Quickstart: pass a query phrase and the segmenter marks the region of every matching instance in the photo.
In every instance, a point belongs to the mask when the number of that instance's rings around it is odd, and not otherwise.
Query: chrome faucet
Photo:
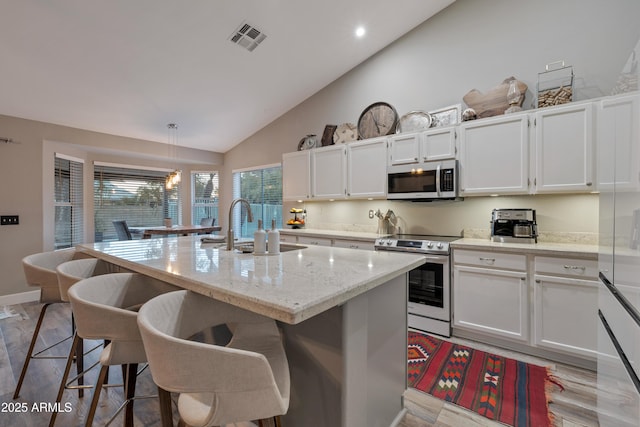
[[[234,242],[235,238],[233,229],[232,228],[232,216],[235,205],[239,202],[245,205],[247,209],[247,218],[248,222],[253,222],[253,217],[250,205],[246,199],[242,198],[237,198],[232,201],[230,206],[229,213],[228,227],[227,238],[226,237],[227,243],[227,250],[233,250],[234,246]]]

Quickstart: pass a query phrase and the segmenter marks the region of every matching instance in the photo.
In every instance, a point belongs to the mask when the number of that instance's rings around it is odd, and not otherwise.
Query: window
[[[203,218],[216,218],[216,225],[219,225],[218,205],[219,195],[219,174],[215,171],[207,172],[192,172],[191,176],[192,182],[192,224],[198,225]]]
[[[79,159],[75,159],[57,153],[55,154],[54,199],[55,220],[54,229],[55,238],[54,245],[55,249],[69,248],[84,242],[83,229],[83,161]]]
[[[257,220],[261,218],[266,229],[270,228],[272,219],[276,219],[276,227],[282,228],[282,169],[280,164],[248,170],[233,172],[233,184],[234,198],[242,197],[249,201],[254,218],[252,223],[247,223],[247,216],[243,208],[235,207],[233,214],[233,227],[237,237],[253,237],[253,233],[257,228]]]
[[[130,228],[150,226],[162,226],[165,218],[171,218],[173,224],[181,224],[180,184],[176,185],[171,190],[165,189],[165,181],[168,171],[164,170],[137,168],[133,166],[102,164],[96,162],[94,169],[94,206],[96,241],[111,240],[117,239],[115,229],[112,222],[116,220],[125,220]],[[134,238],[141,236],[134,231]]]

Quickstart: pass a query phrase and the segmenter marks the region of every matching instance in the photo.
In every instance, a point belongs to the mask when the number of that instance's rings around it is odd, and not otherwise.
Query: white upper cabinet
[[[311,152],[308,150],[283,154],[282,166],[283,194],[283,200],[288,201],[306,200],[310,198],[311,192],[310,182],[311,174]]]
[[[460,193],[464,196],[500,194],[528,194],[528,166],[529,162],[528,149],[528,114],[514,114],[495,118],[466,122],[460,126]]]
[[[454,159],[456,154],[455,144],[456,136],[455,127],[448,127],[444,128],[438,128],[419,133],[401,134],[390,137],[389,160],[389,165],[391,166],[449,159]]]
[[[596,112],[597,134],[596,150],[597,154],[598,190],[612,190],[615,181],[616,189],[623,190],[637,190],[639,185],[638,146],[637,142],[640,138],[640,100],[639,95],[635,94],[605,99],[598,103]]]
[[[385,198],[387,194],[387,176],[386,172],[387,160],[387,138],[372,139],[349,143],[347,146],[347,196],[353,198]]]
[[[409,134],[401,134],[390,137],[389,152],[389,166],[416,163],[420,162],[420,146],[421,138],[419,133],[413,133]]]
[[[456,155],[456,149],[455,145],[456,137],[456,131],[454,127],[449,127],[445,128],[439,128],[432,130],[426,131],[422,133],[422,138],[420,142],[420,156],[422,161],[433,161],[449,159],[454,159]]]
[[[333,145],[312,150],[311,155],[311,165],[312,177],[311,181],[312,197],[316,199],[333,199],[346,197],[346,169],[347,162],[346,157],[346,145]]]
[[[575,192],[585,192],[595,190],[593,183],[594,175],[593,112],[592,103],[581,104],[550,108],[539,111],[534,114],[535,141],[535,166],[534,193]]]

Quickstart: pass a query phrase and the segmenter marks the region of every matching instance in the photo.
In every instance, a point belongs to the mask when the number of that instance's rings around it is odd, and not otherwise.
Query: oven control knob
[[[439,249],[442,249],[443,248],[443,244],[444,243],[440,242],[437,244],[437,248]]]
[[[389,246],[392,245],[392,240],[387,240],[386,244]]]
[[[427,242],[427,247],[430,248],[433,246],[433,242]]]

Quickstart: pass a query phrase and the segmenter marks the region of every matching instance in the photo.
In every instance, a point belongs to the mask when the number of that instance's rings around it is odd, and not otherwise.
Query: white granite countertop
[[[117,265],[229,303],[290,324],[296,324],[333,307],[343,304],[348,300],[423,264],[426,259],[421,255],[383,251],[368,251],[333,247],[309,246],[303,249],[284,252],[278,255],[255,256],[225,249],[224,243],[202,243],[199,236],[186,236],[152,239],[106,242],[79,245],[78,249]]]
[[[378,238],[388,236],[370,232],[364,232],[350,231],[336,230],[310,229],[303,228],[299,229],[284,229],[280,230],[280,234],[286,234],[290,235],[314,237],[338,238],[354,240],[359,240],[373,242]]]
[[[569,257],[591,259],[596,259],[598,254],[598,246],[572,243],[562,243],[540,242],[532,244],[518,243],[505,243],[493,242],[487,239],[462,238],[451,243],[452,249],[468,249],[509,252],[518,253],[529,253],[537,255],[547,255]]]

